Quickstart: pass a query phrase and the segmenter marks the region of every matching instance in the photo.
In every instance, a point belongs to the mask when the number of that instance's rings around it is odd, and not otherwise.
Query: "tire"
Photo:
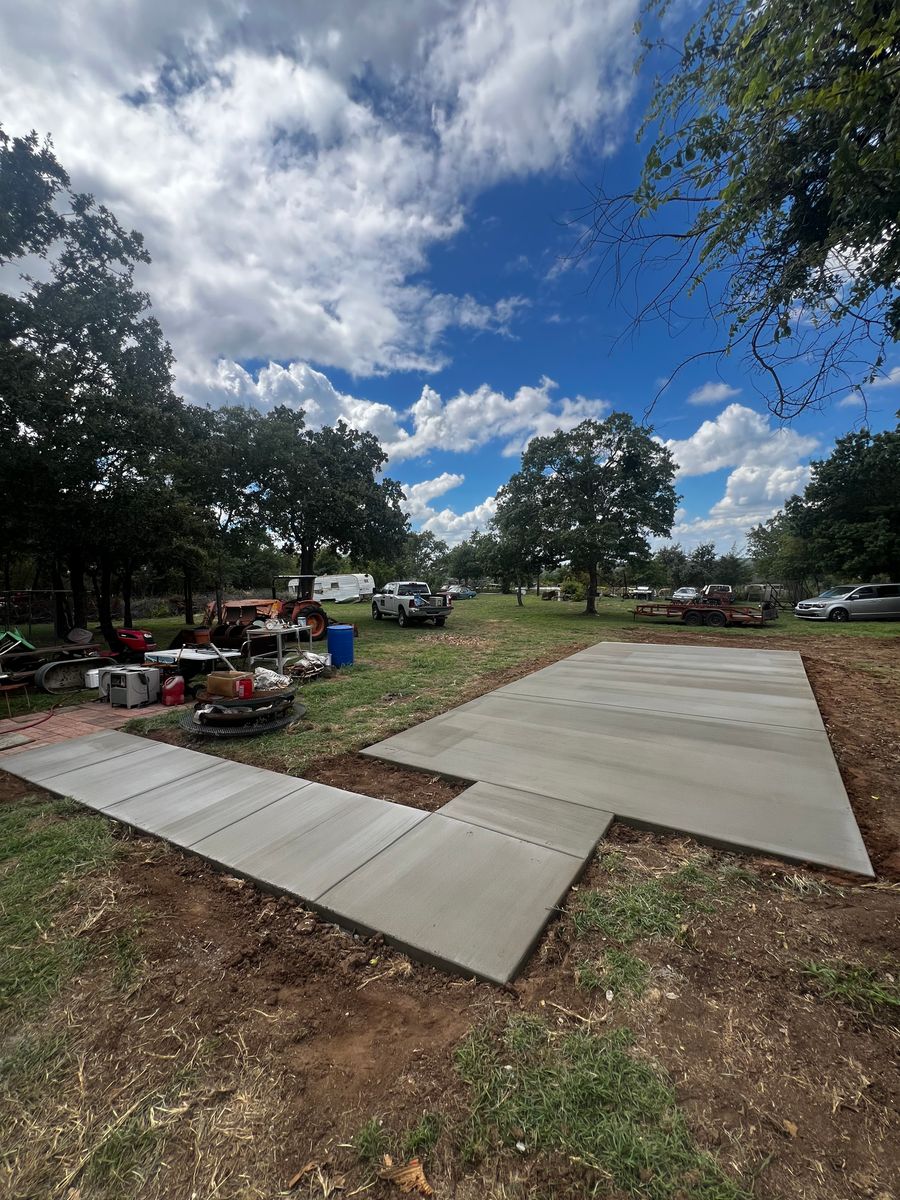
[[[703,617],[701,613],[696,611],[686,610],[682,619],[684,624],[692,626],[698,626],[702,624]]]
[[[373,619],[377,621],[382,620],[383,614],[374,602],[372,605],[372,615]]]
[[[839,622],[845,622],[849,620],[849,611],[843,608],[834,608],[829,614],[828,621]]]
[[[320,610],[305,611],[301,615],[305,617],[312,636],[312,641],[319,641],[326,637],[328,626],[328,619],[326,614]]]
[[[446,617],[437,617],[434,621],[435,627],[443,627],[446,623]]]
[[[720,611],[715,611],[705,614],[704,625],[711,627],[723,627],[727,625],[727,619],[724,613]]]
[[[401,607],[398,610],[397,620],[400,627],[404,628],[408,626],[409,622],[405,609]]]

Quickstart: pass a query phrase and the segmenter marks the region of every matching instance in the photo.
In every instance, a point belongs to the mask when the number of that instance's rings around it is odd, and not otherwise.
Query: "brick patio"
[[[0,751],[0,759],[24,749],[34,749],[105,730],[117,729],[133,719],[153,716],[168,710],[161,704],[155,704],[140,708],[113,708],[109,704],[95,700],[86,703],[61,707],[50,712],[32,712],[0,720],[0,735],[20,732],[32,739],[28,746],[19,746]]]

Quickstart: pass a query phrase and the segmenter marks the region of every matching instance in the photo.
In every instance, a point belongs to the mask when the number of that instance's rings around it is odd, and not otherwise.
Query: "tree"
[[[396,556],[402,548],[409,522],[402,508],[403,494],[399,484],[390,478],[377,479],[387,458],[375,435],[351,429],[341,421],[334,427],[308,430],[302,413],[279,405],[261,420],[259,449],[260,475],[256,501],[262,521],[281,541],[283,548],[297,557],[300,575],[311,575],[317,551],[326,546],[341,554],[349,554],[359,558]]]
[[[647,553],[646,535],[666,536],[671,531],[677,499],[673,483],[676,467],[669,450],[653,439],[651,430],[638,426],[628,414],[614,413],[604,421],[586,420],[571,430],[533,439],[523,455],[522,466],[501,492],[500,507],[527,504],[534,523],[530,536],[534,554],[539,561],[558,563],[567,561],[573,569],[587,571],[589,582],[585,613],[595,615],[600,567],[608,570],[635,552]]]
[[[800,591],[806,579],[810,577],[814,580],[818,591],[821,577],[821,566],[812,561],[806,540],[797,533],[785,511],[781,510],[772,517],[749,531],[747,535],[748,552],[755,571],[766,583],[794,583]]]
[[[532,576],[538,574],[543,564],[541,542],[534,536],[541,519],[539,498],[527,482],[514,475],[510,482],[498,492],[498,507],[492,522],[497,535],[494,556],[495,569],[504,588],[510,580],[515,583],[517,605],[523,606],[522,590]]]
[[[721,327],[721,344],[704,354],[725,355],[739,349],[760,376],[772,412],[786,418],[850,386],[873,382],[884,361],[885,348],[900,337],[900,134],[896,120],[900,98],[900,9],[893,0],[815,0],[713,0],[687,33],[673,71],[657,85],[638,138],[650,141],[638,186],[631,192],[613,196],[599,188],[587,211],[591,221],[580,249],[600,253],[600,270],[612,269],[619,289],[627,277],[663,269],[664,284],[639,304],[633,319],[672,318],[684,297],[699,292]],[[671,0],[645,0],[643,30],[669,11]],[[662,38],[644,49],[663,48]]]
[[[432,532],[427,530],[422,532],[409,532],[406,536],[397,573],[405,578],[426,580],[433,586],[437,586],[441,581],[440,577],[446,573],[448,556],[450,552],[447,543],[440,539]]]
[[[663,572],[665,577],[664,586],[676,589],[687,582],[689,572],[688,557],[680,544],[676,543],[658,548],[654,557],[656,562]]]
[[[469,586],[478,582],[484,573],[484,567],[478,554],[478,531],[475,531],[469,538],[459,543],[450,550],[446,560],[448,574],[459,582]]]
[[[900,578],[900,434],[899,429],[872,435],[867,429],[838,438],[830,458],[810,463],[811,477],[802,497],[794,497],[785,505],[785,517],[790,530],[806,543],[808,554],[823,571],[865,580],[882,574],[893,580]]]
[[[134,287],[134,268],[149,259],[139,233],[125,231],[110,212],[87,195],[66,192],[68,212],[61,218],[54,207],[68,183],[48,147],[39,148],[34,138],[0,144],[0,190],[14,234],[3,241],[8,253],[39,252],[52,257],[48,279],[26,279],[23,294],[3,296],[0,313],[0,507],[10,512],[27,511],[32,548],[49,562],[53,587],[62,590],[64,565],[68,565],[73,597],[72,621],[83,625],[86,611],[84,577],[89,566],[100,587],[103,633],[113,641],[109,602],[115,544],[136,492],[150,480],[161,486],[170,447],[177,440],[184,406],[171,393],[172,355],[150,310],[149,298]]]
[[[708,583],[712,582],[715,574],[717,559],[715,543],[701,543],[690,552],[687,563],[687,582],[692,586],[701,587]]]

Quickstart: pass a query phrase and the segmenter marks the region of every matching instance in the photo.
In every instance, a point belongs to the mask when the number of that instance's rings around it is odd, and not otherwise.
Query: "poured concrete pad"
[[[146,748],[148,744],[146,739],[116,732],[103,732],[75,738],[29,751],[19,752],[3,759],[3,770],[36,784],[82,765],[97,763]]]
[[[143,739],[135,739],[143,743],[142,748],[44,778],[42,785],[57,793],[69,797],[95,809],[104,810],[122,801],[167,784],[179,784],[187,788],[192,777],[215,766],[218,760],[206,755]]]
[[[871,867],[821,722],[810,719],[808,683],[798,654],[615,643],[604,643],[381,742],[363,753],[432,772],[534,792],[610,812],[626,820],[684,832],[711,841],[871,875]],[[646,689],[651,675],[658,681],[649,691],[647,707],[635,705],[633,692],[627,702],[607,703],[607,695],[623,695],[630,675]],[[698,705],[687,701],[693,671],[704,681],[698,691],[725,693],[717,706],[709,695]],[[763,705],[750,705],[755,721],[742,715],[746,707],[729,699],[730,689],[743,697],[760,695]]]
[[[316,783],[308,785],[268,806],[261,812],[251,815],[194,844],[192,849],[206,858],[311,902],[428,816],[422,811]]]
[[[227,761],[214,761],[215,765],[189,777],[145,792],[105,808],[106,815],[186,848],[252,815],[260,815],[266,807],[285,796],[311,786],[309,782],[258,768]]]
[[[367,932],[380,932],[391,942],[415,956],[448,968],[503,984],[512,979],[529,954],[547,922],[584,866],[584,859],[434,813],[415,828],[319,898],[316,906],[347,924]]]
[[[582,653],[516,681],[503,689],[505,695],[551,700],[561,700],[628,709],[675,711],[679,714],[823,731],[821,716],[799,659],[787,669],[748,663],[752,656],[745,652],[742,661],[697,663],[685,656],[653,656],[648,662],[639,655],[625,661]]]
[[[485,783],[477,783],[460,794],[440,810],[441,816],[458,819],[583,858],[590,854],[614,818],[610,812],[514,788]]]

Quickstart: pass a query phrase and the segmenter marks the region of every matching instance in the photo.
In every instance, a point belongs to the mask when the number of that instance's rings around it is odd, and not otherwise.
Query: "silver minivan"
[[[837,621],[859,620],[900,619],[900,584],[893,583],[862,585],[843,585],[826,590],[817,597],[801,601],[794,607],[794,614],[801,618]]]

